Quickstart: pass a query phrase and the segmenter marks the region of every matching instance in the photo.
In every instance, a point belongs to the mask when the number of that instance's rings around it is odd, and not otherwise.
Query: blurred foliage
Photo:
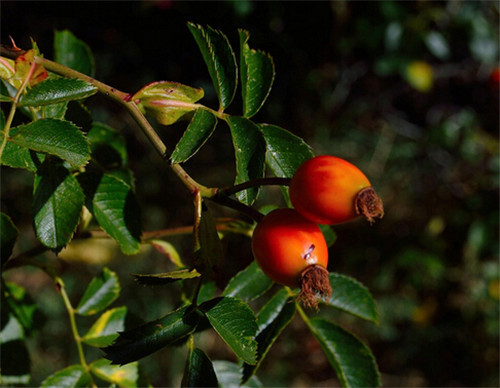
[[[499,65],[499,2],[480,1],[284,2],[232,1],[207,3],[162,1],[151,2],[49,3],[39,2],[2,2],[2,44],[11,34],[19,47],[28,47],[31,35],[50,59],[53,30],[70,29],[93,49],[96,65],[96,78],[133,93],[146,83],[165,79],[203,88],[215,107],[217,98],[185,23],[190,20],[229,32],[241,27],[249,30],[256,45],[273,56],[277,73],[274,89],[256,120],[275,123],[305,138],[317,154],[333,154],[355,162],[369,177],[386,204],[386,218],[372,227],[361,221],[336,227],[338,239],[330,249],[332,270],[359,278],[374,294],[380,309],[380,326],[375,329],[358,325],[349,328],[368,341],[378,361],[384,386],[499,386],[499,305],[500,291],[498,229],[499,146],[498,142],[499,86],[489,76]],[[137,176],[137,195],[141,204],[145,230],[191,224],[192,206],[181,185],[166,170],[127,115],[105,100],[97,96],[88,103],[96,120],[107,122],[127,135],[130,163]],[[35,270],[9,271],[8,279],[24,286],[48,321],[38,316],[40,334],[28,345],[38,380],[77,357],[63,342],[69,334],[66,314],[49,279]],[[332,386],[336,383],[326,358],[298,319],[277,342],[258,372],[262,381],[275,386]],[[128,274],[136,272],[167,272],[170,264],[152,250],[132,259],[120,256],[113,247],[94,247],[119,274],[123,291],[121,297],[132,313],[151,320],[172,307],[169,296],[173,289],[138,288]],[[220,131],[199,154],[185,164],[193,177],[210,186],[231,184],[233,158],[229,136]],[[32,233],[24,198],[31,198],[29,174],[4,170],[2,174],[2,205],[23,233]],[[99,262],[72,261],[61,259],[66,286],[72,295],[83,295],[85,284],[100,270]],[[183,367],[173,351],[166,364],[159,353],[143,365],[156,386],[179,384]],[[227,279],[251,261],[250,242],[244,235],[225,238]],[[203,333],[211,359],[231,359],[231,355],[213,336]],[[175,125],[160,132],[167,144],[175,144],[182,132]],[[263,202],[279,201],[279,190],[265,188]],[[180,250],[192,243],[180,237],[173,241]],[[94,260],[99,254],[73,255],[81,260]],[[355,323],[342,314],[339,318],[346,327]],[[17,251],[27,250],[29,246],[16,246]],[[233,43],[239,37],[229,35]]]

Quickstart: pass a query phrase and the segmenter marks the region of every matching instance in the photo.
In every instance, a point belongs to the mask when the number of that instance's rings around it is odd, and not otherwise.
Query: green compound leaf
[[[66,388],[87,387],[91,385],[91,380],[90,376],[86,371],[84,367],[80,365],[72,365],[57,372],[50,376],[41,383],[41,387],[44,388],[49,387]]]
[[[381,385],[379,372],[374,358],[369,348],[362,342],[352,334],[335,324],[320,318],[314,318],[309,321],[312,333],[318,341],[335,371],[340,382],[343,387],[378,387]]]
[[[133,274],[136,282],[142,285],[147,285],[152,286],[169,284],[181,280],[197,278],[202,275],[195,269],[183,269],[175,271],[166,273],[152,274]]]
[[[211,361],[203,351],[197,348],[190,349],[186,362],[183,378],[181,383],[181,387],[218,387],[218,381]]]
[[[203,315],[197,310],[193,310],[191,306],[187,306],[172,312],[165,316],[154,321],[149,322],[131,330],[120,333],[116,343],[103,349],[106,354],[106,358],[112,361],[113,364],[125,364],[136,361],[157,351],[167,346],[176,344],[194,332]]]
[[[112,271],[107,268],[104,268],[101,274],[93,278],[86,290],[75,310],[75,312],[81,315],[92,315],[106,308],[119,296],[120,290],[120,284],[117,275]]]
[[[123,306],[108,310],[109,311],[104,312],[92,326],[82,339],[82,341],[88,345],[98,347],[103,347],[111,345],[115,339],[119,336],[119,332],[124,330],[125,326],[125,319],[127,312],[127,307]]]
[[[203,89],[198,89],[175,82],[163,81],[159,81],[148,84],[141,89],[131,98],[143,112],[152,116],[161,124],[166,125],[170,125],[181,119],[189,113],[199,108],[195,103],[203,97],[204,93]]]
[[[270,349],[280,334],[291,321],[295,314],[296,310],[296,305],[290,297],[286,289],[280,289],[261,310],[257,317],[257,322],[259,327],[256,339],[258,344],[257,355],[257,363],[254,365],[244,364],[242,382],[245,383],[253,376]]]
[[[278,177],[282,177],[291,178],[299,166],[307,160],[313,157],[314,155],[310,147],[301,138],[282,128],[274,125],[264,124],[259,124],[258,126],[264,136],[267,151],[266,156],[266,160],[273,173]]]
[[[34,219],[34,226],[36,234],[40,241],[46,246],[50,248],[57,249],[62,247],[69,243],[78,224],[82,207],[84,203],[84,196],[81,188],[76,178],[58,160],[46,160],[38,170],[35,176],[34,187],[34,197],[32,207],[32,211]]]
[[[218,380],[220,388],[230,388],[234,387],[249,388],[261,388],[263,385],[256,376],[252,376],[247,383],[241,383],[241,370],[240,366],[232,362],[226,361],[214,361],[213,364]]]
[[[216,117],[208,111],[204,109],[197,109],[191,121],[172,154],[171,159],[172,163],[181,163],[186,161],[194,155],[203,145],[207,141],[214,131],[217,123]]]
[[[275,72],[274,63],[271,56],[263,52],[252,49],[248,46],[249,35],[248,31],[243,30],[239,30],[240,42],[240,76],[242,89],[243,107],[243,116],[249,118],[256,114],[263,105],[269,94],[274,80]]]
[[[1,255],[0,260],[2,265],[7,261],[12,253],[13,248],[18,236],[19,232],[9,216],[4,213],[0,213],[0,253]]]
[[[97,92],[97,87],[94,86],[82,80],[65,78],[50,78],[36,85],[26,93],[26,94],[19,103],[20,106],[43,106],[82,99],[91,96]]]
[[[332,287],[332,296],[326,303],[330,306],[340,309],[348,313],[371,322],[378,323],[378,314],[376,304],[369,290],[362,284],[358,281],[350,277],[336,273],[330,273],[329,275],[330,283]]]
[[[98,359],[89,365],[90,369],[93,374],[101,379],[110,383],[115,384],[119,387],[134,388],[138,386],[139,370],[139,365],[137,361],[123,366],[113,365],[112,366],[111,361],[104,359]]]
[[[237,67],[235,55],[227,38],[222,32],[214,29],[209,26],[205,28],[200,25],[192,23],[188,23],[188,27],[195,39],[201,52],[208,69],[211,78],[220,103],[220,109],[221,111],[227,108],[233,100],[236,91],[237,83]]]
[[[54,42],[54,52],[55,62],[56,62],[80,72],[93,77],[95,72],[95,62],[91,51],[88,45],[82,41],[76,38],[74,34],[67,30],[55,31]]]
[[[257,329],[256,319],[253,312],[247,304],[237,299],[226,297],[212,299],[202,304],[200,308],[205,314],[211,325],[219,335],[239,358],[249,364],[256,364],[256,359],[257,343],[254,339]]]
[[[130,255],[138,252],[140,247],[141,224],[140,221],[140,210],[132,189],[128,184],[112,175],[108,174],[90,173],[85,173],[79,176],[79,181],[84,191],[86,199],[86,206],[94,216],[99,224],[119,245],[123,253]]]
[[[90,142],[90,146],[92,159],[102,167],[104,168],[123,167],[127,165],[128,159],[126,144],[124,137],[114,129],[102,123],[95,122],[87,134],[87,138]]]
[[[263,272],[254,260],[250,265],[233,277],[229,282],[222,294],[224,296],[238,298],[244,301],[250,301],[256,299],[262,295],[268,290],[270,289],[273,283]]]
[[[266,145],[258,126],[248,119],[236,116],[230,116],[226,118],[230,129],[235,152],[236,164],[236,173],[235,184],[243,183],[250,180],[262,178],[264,175]],[[241,191],[237,195],[238,199],[245,204],[250,205],[255,201],[258,195],[259,188],[256,187]]]
[[[40,152],[51,154],[69,162],[73,167],[78,168],[86,164],[90,158],[90,148],[88,142],[83,134],[78,127],[67,121],[49,118],[37,120],[26,125],[22,125],[12,129],[10,141],[16,145]]]

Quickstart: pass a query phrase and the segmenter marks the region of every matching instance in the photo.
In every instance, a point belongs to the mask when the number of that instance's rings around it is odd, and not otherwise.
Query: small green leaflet
[[[310,320],[311,331],[320,344],[330,363],[335,370],[338,378],[343,387],[377,387],[381,385],[379,372],[374,358],[369,348],[362,342],[352,334],[335,324],[320,318],[314,318]]]
[[[72,365],[57,372],[45,379],[41,384],[41,388],[51,387],[66,388],[87,387],[91,385],[91,380],[90,375],[86,372],[84,367],[80,365]]]
[[[172,124],[181,119],[187,114],[199,108],[195,103],[203,97],[204,93],[203,89],[194,88],[176,82],[162,81],[149,83],[132,96],[131,100],[135,102],[141,110],[157,119],[160,124],[167,125]]]
[[[85,165],[90,158],[90,149],[89,144],[84,135],[76,126],[67,121],[49,118],[38,120],[25,125],[22,125],[11,129],[9,141],[19,146],[27,148],[36,151],[51,154],[69,162],[73,167],[78,168]]]
[[[243,104],[243,116],[249,118],[256,114],[263,105],[269,94],[273,83],[275,74],[274,63],[271,56],[263,52],[252,49],[248,46],[249,35],[248,31],[239,29],[240,43],[240,73]]]
[[[181,384],[181,387],[218,387],[218,382],[212,363],[206,354],[201,349],[195,348],[190,350],[186,362],[184,374]]]
[[[43,106],[82,99],[91,96],[97,92],[97,87],[94,86],[82,80],[65,78],[49,78],[36,85],[26,93],[19,103],[20,106]]]
[[[139,370],[139,365],[137,361],[123,366],[113,365],[112,366],[111,361],[101,358],[91,363],[89,366],[92,373],[101,379],[117,386],[127,388],[134,388],[138,386]]]
[[[369,290],[362,284],[358,281],[348,276],[336,273],[330,273],[329,275],[330,283],[332,287],[332,295],[330,299],[326,301],[327,305],[335,307],[355,316],[378,324],[378,316],[376,304]]]
[[[237,82],[237,67],[235,55],[227,38],[222,32],[214,29],[209,26],[205,28],[200,25],[192,23],[188,23],[188,27],[195,39],[197,43],[207,67],[220,103],[220,112],[228,107],[232,101],[236,92]]]
[[[57,249],[62,247],[69,243],[78,224],[82,207],[84,203],[84,196],[81,188],[76,179],[67,168],[65,168],[59,160],[46,160],[38,170],[35,176],[34,189],[33,209],[34,225],[37,237],[46,246],[50,248]]]
[[[103,347],[111,345],[118,336],[118,332],[124,331],[125,325],[125,319],[127,312],[127,307],[123,306],[108,310],[102,314],[81,340],[88,345],[98,347]]]
[[[55,62],[59,63],[72,69],[93,77],[95,72],[95,64],[93,55],[88,45],[82,41],[75,37],[75,35],[68,30],[61,31],[55,31],[54,40],[54,50]]]
[[[237,116],[228,116],[226,120],[230,128],[235,153],[236,163],[236,173],[235,184],[243,183],[250,180],[262,178],[264,175],[264,170],[266,149],[266,145],[258,126],[248,119]],[[259,188],[251,188],[237,193],[237,198],[246,205],[250,205],[257,199]]]
[[[240,359],[249,364],[256,364],[256,359],[257,343],[254,339],[257,329],[256,319],[253,312],[247,304],[240,300],[227,297],[221,297],[203,303],[200,308],[205,314],[212,326],[219,335]]]
[[[103,268],[102,273],[98,276],[94,277],[88,286],[78,305],[75,310],[79,315],[92,315],[104,309],[108,306],[119,296],[120,290],[120,286],[117,275],[107,268]]]
[[[273,283],[263,272],[258,265],[256,261],[252,261],[252,263],[233,277],[229,282],[221,295],[238,298],[244,301],[250,301],[256,299],[270,289]]]
[[[186,161],[194,155],[203,145],[207,141],[214,131],[217,123],[216,117],[210,112],[204,109],[197,109],[194,114],[192,119],[172,154],[171,159],[172,163],[181,163]]]
[[[133,274],[136,282],[142,285],[148,285],[152,286],[157,285],[163,285],[172,283],[181,280],[197,278],[202,275],[195,269],[183,269],[167,273],[151,274]]]

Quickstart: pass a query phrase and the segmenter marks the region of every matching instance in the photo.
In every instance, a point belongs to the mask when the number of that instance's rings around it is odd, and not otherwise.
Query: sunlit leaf
[[[172,283],[181,280],[197,278],[202,275],[195,269],[183,269],[181,270],[173,271],[173,272],[153,274],[133,274],[136,282],[142,285],[163,285]]]
[[[90,376],[86,371],[84,367],[80,365],[72,365],[61,370],[53,374],[47,378],[41,383],[41,387],[44,388],[49,387],[66,388],[87,387],[91,385],[91,380]]]
[[[75,310],[79,315],[92,315],[104,309],[108,306],[119,296],[120,290],[120,286],[117,275],[107,268],[104,268],[101,274],[93,278],[86,290]]]
[[[98,347],[103,347],[111,345],[118,336],[120,331],[123,331],[125,327],[125,319],[127,312],[127,307],[124,306],[108,310],[102,314],[89,330],[82,338],[82,341],[88,345]]]
[[[263,272],[258,265],[256,261],[253,261],[252,263],[233,277],[224,290],[222,294],[224,296],[239,298],[244,301],[250,301],[255,299],[262,295],[271,287],[273,283]]]
[[[139,370],[139,366],[138,362],[129,363],[129,364],[121,366],[116,365],[112,365],[110,360],[102,359],[98,359],[90,364],[89,366],[92,373],[101,379],[110,383],[115,384],[119,387],[130,388],[138,387]]]
[[[65,78],[50,78],[38,84],[28,91],[21,100],[19,105],[24,106],[38,106],[55,104],[68,101],[82,99],[91,96],[97,92],[97,88],[94,86],[82,80]]]

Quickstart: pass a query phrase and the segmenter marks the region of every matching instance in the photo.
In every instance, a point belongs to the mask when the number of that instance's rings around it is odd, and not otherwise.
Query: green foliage
[[[5,213],[0,213],[0,228],[1,264],[3,265],[9,258],[19,233],[16,227],[10,218]]]
[[[218,386],[218,380],[210,360],[204,352],[197,348],[190,349],[186,362],[185,372],[181,383],[181,387],[194,387],[211,386],[215,387]]]
[[[116,274],[105,267],[102,273],[98,276],[94,278],[88,286],[77,307],[76,308],[76,312],[81,315],[93,315],[109,306],[119,295],[120,291],[120,285]]]

